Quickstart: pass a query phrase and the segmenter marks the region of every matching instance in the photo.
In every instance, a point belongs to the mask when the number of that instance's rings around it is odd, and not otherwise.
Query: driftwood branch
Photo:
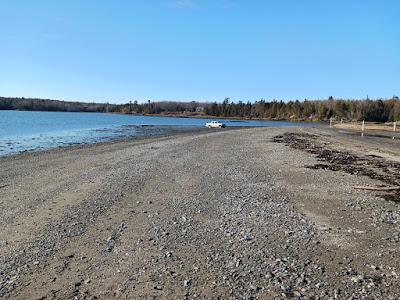
[[[395,191],[400,190],[400,186],[385,187],[381,187],[363,186],[353,186],[354,189],[372,190],[375,191]]]

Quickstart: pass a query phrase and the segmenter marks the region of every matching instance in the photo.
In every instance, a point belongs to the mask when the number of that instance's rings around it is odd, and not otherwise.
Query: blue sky
[[[0,95],[50,98],[72,100],[123,102],[131,100],[193,100],[220,101],[227,96],[233,100],[284,99],[311,99],[328,97],[361,98],[368,94],[370,98],[387,97],[400,94],[400,0],[266,0],[262,1],[216,0],[156,0],[152,1],[106,0],[0,0]]]

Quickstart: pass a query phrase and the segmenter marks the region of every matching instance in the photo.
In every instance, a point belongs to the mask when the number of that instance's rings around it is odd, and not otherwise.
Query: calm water
[[[34,151],[51,148],[85,143],[92,143],[134,136],[161,134],[167,130],[167,126],[203,126],[210,119],[185,118],[163,117],[134,116],[98,113],[41,112],[15,111],[0,111],[0,156],[18,153],[25,151]],[[249,121],[223,120],[227,126],[309,126],[312,124],[302,123],[298,123],[262,121]],[[154,126],[143,127],[141,125],[152,125]]]

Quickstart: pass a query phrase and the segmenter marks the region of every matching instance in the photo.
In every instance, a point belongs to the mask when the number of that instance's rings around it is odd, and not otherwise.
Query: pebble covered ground
[[[217,130],[141,140],[132,140],[36,153],[31,153],[0,159],[0,298],[7,299],[282,299],[400,299],[399,274],[400,211],[397,203],[385,200],[368,191],[352,189],[353,185],[378,185],[378,181],[344,172],[304,167],[319,163],[317,158],[309,153],[274,142],[274,137],[287,133],[311,133],[322,141],[340,139],[334,130],[303,128],[252,128],[232,130]]]

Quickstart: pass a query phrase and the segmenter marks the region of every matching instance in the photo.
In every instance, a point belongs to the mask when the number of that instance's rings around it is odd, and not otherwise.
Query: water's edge
[[[111,141],[134,137],[153,136],[167,134],[173,130],[182,130],[194,128],[202,128],[209,119],[193,118],[165,117],[139,116],[96,113],[35,112],[19,111],[0,111],[0,156],[6,156],[20,153],[38,151],[54,148]],[[225,118],[223,122],[229,127],[305,126],[314,126],[317,124],[274,121],[230,120]]]

